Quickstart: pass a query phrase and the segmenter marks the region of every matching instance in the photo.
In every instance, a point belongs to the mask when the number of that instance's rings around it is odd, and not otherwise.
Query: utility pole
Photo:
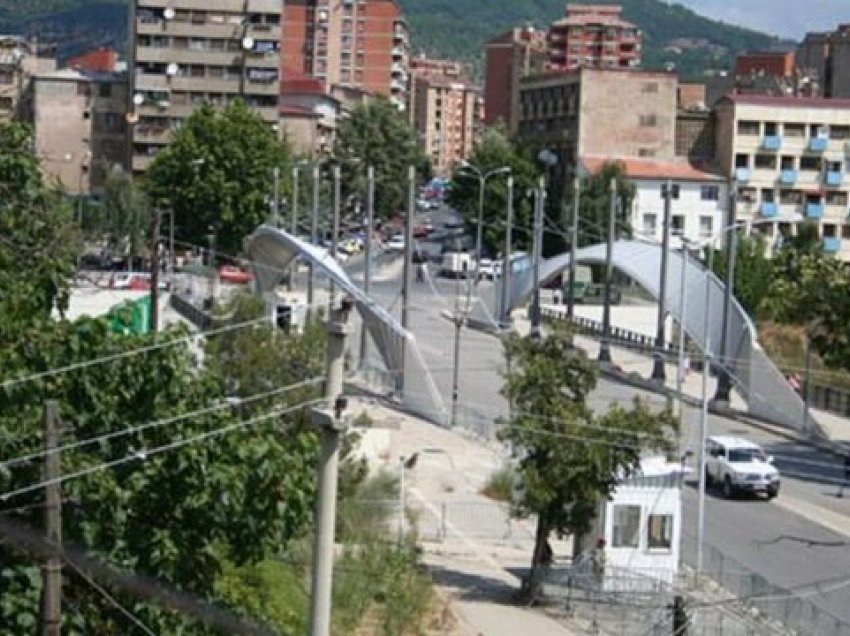
[[[211,276],[210,283],[209,311],[212,313],[215,304],[215,300],[217,292],[217,272],[215,267],[216,253],[216,236],[214,227],[210,227],[210,233],[208,236],[210,247],[208,255],[209,259],[208,268],[209,266]]]
[[[272,224],[275,228],[279,227],[280,208],[279,205],[280,200],[279,191],[280,167],[276,165],[273,169],[273,174],[274,188],[272,208],[273,208],[273,215]]]
[[[294,165],[291,170],[292,194],[291,217],[291,223],[290,232],[292,236],[297,236],[298,232],[299,185],[299,169],[298,165]],[[293,258],[289,271],[289,291],[293,291],[295,287],[296,262]]]
[[[408,169],[408,203],[405,222],[404,262],[403,269],[401,319],[403,328],[409,331],[409,318],[410,282],[412,271],[412,261],[413,223],[415,204],[415,193],[416,167],[411,165]],[[398,370],[399,386],[401,392],[404,388],[404,379],[406,352],[406,344],[402,341],[401,369]]]
[[[540,302],[540,263],[542,256],[543,224],[543,217],[546,194],[546,181],[545,176],[539,177],[535,198],[533,246],[533,291],[531,311],[531,321],[529,337],[533,339],[539,339],[541,335],[540,330],[541,313]]]
[[[573,211],[571,229],[571,254],[568,280],[567,309],[567,313],[570,318],[574,317],[576,273],[576,262],[578,243],[578,237],[580,206],[581,184],[581,179],[577,175],[574,179]]]
[[[465,281],[467,288],[465,307],[461,311],[460,304],[460,296],[459,279],[456,277],[455,302],[455,309],[453,319],[455,328],[454,341],[453,371],[452,384],[452,401],[450,427],[453,428],[457,425],[457,413],[459,402],[459,377],[461,332],[467,318],[471,305],[471,281],[469,277],[470,272],[467,269]]]
[[[677,384],[678,404],[678,415],[679,427],[677,435],[679,441],[678,448],[680,457],[683,451],[681,446],[682,438],[682,432],[684,429],[684,409],[683,388],[685,368],[684,362],[685,358],[685,325],[687,321],[686,314],[687,301],[686,288],[687,267],[689,259],[688,247],[687,243],[684,239],[682,243],[681,262],[680,297],[679,299],[680,305],[679,335],[678,358]]]
[[[598,362],[611,363],[610,343],[611,331],[611,299],[613,246],[615,234],[618,190],[616,179],[612,178],[609,193],[609,215],[608,234],[606,250],[606,261],[604,295],[603,312],[603,330],[598,357]]]
[[[44,518],[46,539],[53,547],[61,549],[62,541],[62,514],[61,485],[55,481],[61,476],[60,455],[58,451],[59,441],[59,429],[58,406],[56,401],[50,400],[44,404],[43,424],[45,457],[43,471],[43,477],[46,483],[45,490],[45,513]],[[54,555],[47,559],[42,568],[43,587],[41,597],[41,608],[42,636],[61,636],[62,611],[61,606],[61,558]]]
[[[364,294],[368,296],[370,292],[371,280],[372,240],[374,221],[374,213],[375,177],[374,166],[367,166],[367,200],[366,210],[367,218],[364,256],[365,260],[364,267],[363,290]],[[365,368],[367,362],[368,346],[368,334],[366,322],[362,321],[361,329],[360,350],[360,366],[361,370]]]
[[[726,244],[726,275],[720,349],[720,359],[717,367],[717,382],[715,395],[713,401],[721,406],[728,406],[730,398],[731,382],[727,369],[729,364],[729,349],[728,345],[729,315],[731,311],[735,281],[735,273],[737,242],[736,207],[736,185],[732,180],[730,190],[727,224],[728,230]]]
[[[169,251],[168,274],[169,291],[174,294],[175,284],[176,255],[175,252],[175,227],[174,210],[172,206],[169,212]]]
[[[313,410],[313,422],[321,431],[321,446],[319,466],[319,488],[316,515],[316,530],[313,555],[310,613],[310,636],[329,636],[331,623],[331,598],[334,556],[336,505],[340,440],[346,426],[340,417],[346,405],[343,396],[344,361],[346,338],[349,332],[348,317],[353,304],[346,298],[338,310],[332,310],[328,324],[327,372],[325,390],[326,408]]]
[[[506,222],[503,265],[502,265],[500,295],[500,311],[498,314],[499,326],[503,329],[507,329],[510,325],[510,303],[512,299],[512,294],[510,293],[511,275],[511,263],[513,216],[514,211],[513,204],[513,199],[514,179],[513,175],[508,175],[507,182],[507,199]]]
[[[159,239],[162,212],[157,208],[153,213],[152,217],[150,266],[151,268],[150,280],[151,298],[150,321],[150,329],[152,333],[158,332],[159,312]]]
[[[333,187],[333,216],[332,223],[331,252],[333,259],[337,258],[338,241],[340,218],[340,207],[341,169],[339,164],[335,164],[332,169]],[[332,279],[330,279],[329,310],[335,305],[335,286]]]
[[[673,189],[672,181],[668,179],[663,187],[664,203],[664,214],[662,226],[662,247],[660,281],[659,288],[657,327],[653,370],[650,378],[662,383],[666,380],[664,351],[665,343],[666,300],[667,288],[667,274],[669,255],[671,212]]]
[[[318,242],[318,222],[319,176],[319,164],[314,164],[312,174],[312,190],[310,240],[311,245],[316,246]],[[308,316],[312,316],[314,301],[315,268],[308,258],[308,271],[307,308]]]

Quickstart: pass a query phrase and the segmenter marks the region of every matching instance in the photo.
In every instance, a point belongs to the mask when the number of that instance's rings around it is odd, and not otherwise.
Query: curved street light
[[[487,180],[500,174],[510,174],[512,170],[510,166],[503,166],[485,172],[478,167],[464,159],[460,163],[461,168],[455,172],[462,176],[472,177],[478,179],[479,185],[479,198],[478,213],[476,233],[476,248],[475,253],[476,261],[475,265],[476,281],[476,286],[479,272],[482,249],[483,215],[485,189]]]

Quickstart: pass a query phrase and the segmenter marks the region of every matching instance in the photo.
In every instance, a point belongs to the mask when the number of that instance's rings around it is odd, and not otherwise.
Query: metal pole
[[[713,401],[723,406],[728,406],[730,398],[731,384],[731,378],[726,370],[729,363],[729,349],[728,345],[729,317],[731,310],[735,280],[735,271],[737,244],[737,234],[735,202],[735,187],[734,182],[730,188],[730,192],[728,220],[728,231],[726,243],[726,277],[724,295],[724,302],[720,348],[720,358],[719,363],[716,367],[717,371],[717,382],[715,395]]]
[[[686,322],[686,279],[687,267],[689,256],[686,243],[683,241],[682,245],[681,262],[680,301],[679,339],[678,356],[677,388],[679,413],[678,411],[679,429],[678,433],[679,443],[679,455],[681,456],[683,450],[681,447],[682,433],[684,425],[684,412],[683,387],[685,367],[684,365],[685,351],[685,330],[684,326]]]
[[[297,236],[298,232],[299,185],[299,167],[296,165],[291,168],[292,194],[291,217],[291,224],[290,231],[292,236]],[[295,290],[295,280],[297,266],[294,258],[289,269],[289,283],[288,287],[289,291]]]
[[[338,238],[339,234],[340,212],[340,201],[341,191],[340,193],[341,169],[338,163],[332,168],[333,186],[333,217],[332,222],[331,253],[333,258],[337,259]],[[330,282],[329,307],[329,311],[333,308],[335,301],[335,287],[332,278]]]
[[[651,375],[651,379],[662,382],[666,379],[664,350],[665,346],[666,299],[667,289],[667,273],[669,257],[670,228],[673,183],[668,179],[664,186],[664,208],[661,264],[658,305],[657,327],[653,370]]]
[[[405,232],[402,292],[402,303],[401,314],[402,326],[405,330],[409,330],[409,316],[410,286],[412,271],[412,259],[413,223],[415,206],[416,186],[416,167],[411,165],[408,169],[408,203],[405,221]],[[404,391],[404,380],[406,349],[406,343],[402,341],[401,367],[398,371],[399,387],[400,391]]]
[[[546,185],[545,176],[540,176],[538,182],[535,199],[535,210],[533,244],[533,291],[531,313],[531,321],[529,337],[535,339],[540,339],[540,320],[541,316],[540,303],[540,264],[542,253],[542,247],[543,213],[545,201]]]
[[[459,372],[460,350],[460,339],[463,322],[459,307],[458,295],[456,290],[454,321],[455,330],[454,339],[453,372],[452,381],[452,402],[450,427],[453,428],[457,425],[457,416],[459,392]]]
[[[708,394],[707,383],[711,359],[711,344],[709,332],[709,322],[711,314],[711,297],[710,290],[713,259],[713,245],[709,243],[708,267],[705,273],[705,291],[703,325],[703,340],[704,346],[703,355],[702,397],[700,427],[699,468],[698,483],[698,517],[697,540],[697,559],[696,570],[697,574],[701,574],[703,565],[703,549],[705,525],[706,463],[705,451],[708,432]]]
[[[340,420],[341,410],[337,406],[343,387],[345,342],[348,331],[347,321],[350,308],[344,304],[342,308],[332,312],[328,326],[327,370],[325,393],[329,405],[336,412],[332,415],[322,411],[314,411],[314,422],[321,427],[322,435],[319,468],[319,487],[313,560],[310,614],[310,636],[329,636],[331,623],[331,600],[334,554],[334,542],[339,452],[341,433],[344,427]]]
[[[374,201],[375,175],[373,166],[367,166],[367,211],[366,232],[364,256],[365,261],[364,266],[363,291],[366,296],[370,294],[371,278],[372,240],[374,221]],[[360,366],[361,370],[365,368],[367,360],[368,348],[368,336],[366,324],[364,320],[361,327],[360,348]]]
[[[279,227],[279,203],[280,199],[279,194],[279,188],[280,168],[276,165],[273,170],[274,187],[273,202],[273,218],[272,223],[275,228]]]
[[[486,174],[479,174],[479,197],[478,214],[476,234],[476,254],[475,272],[476,286],[480,277],[480,264],[482,252],[483,230],[483,219],[484,199],[486,183]]]
[[[150,279],[151,299],[150,322],[150,329],[152,333],[158,332],[159,316],[159,239],[162,212],[158,209],[153,212],[151,236],[151,249],[150,264],[151,270]]]
[[[45,487],[45,511],[44,518],[46,539],[53,547],[62,548],[62,508],[61,485],[55,481],[61,475],[60,454],[57,450],[59,443],[58,403],[49,399],[44,405],[43,421],[45,457],[43,471],[44,480],[48,483]],[[56,556],[50,556],[42,567],[43,586],[41,596],[42,636],[60,636],[62,619],[61,600],[61,559]]]
[[[175,242],[175,229],[174,212],[173,207],[169,212],[170,221],[169,226],[169,260],[168,264],[169,268],[169,289],[173,294],[174,290],[175,281],[174,281],[176,265]]]
[[[609,212],[608,235],[606,250],[606,261],[604,295],[603,312],[603,330],[598,357],[599,362],[611,363],[610,347],[611,327],[611,291],[613,247],[615,232],[617,204],[617,184],[616,179],[612,179],[610,184],[609,197]]]
[[[320,173],[318,164],[313,166],[312,177],[312,192],[311,213],[310,242],[314,247],[318,242],[318,221],[319,187],[319,179]],[[308,276],[307,303],[308,316],[312,316],[314,301],[315,269],[311,261],[307,264],[309,269]]]
[[[568,300],[567,313],[570,318],[574,317],[575,302],[576,266],[576,258],[578,246],[578,232],[580,208],[580,200],[581,180],[577,175],[574,179],[574,191],[573,210],[571,230],[571,254],[568,281]]]
[[[509,292],[511,277],[511,261],[512,239],[513,215],[513,198],[514,178],[510,174],[507,179],[507,203],[505,236],[504,253],[501,276],[500,301],[500,310],[498,314],[500,327],[504,329],[508,328],[510,324],[510,309],[509,305],[512,296]]]

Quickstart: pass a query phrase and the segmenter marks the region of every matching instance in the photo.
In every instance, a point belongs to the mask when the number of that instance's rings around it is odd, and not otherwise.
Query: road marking
[[[785,497],[780,496],[773,500],[773,503],[791,512],[796,514],[840,535],[850,538],[850,523],[847,516],[839,513],[835,513],[827,509],[817,505],[810,504],[798,499]]]

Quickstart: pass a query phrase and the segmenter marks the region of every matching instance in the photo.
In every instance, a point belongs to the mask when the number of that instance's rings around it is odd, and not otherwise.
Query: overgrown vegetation
[[[516,471],[512,466],[507,465],[495,471],[489,476],[482,489],[481,494],[496,501],[507,502],[511,502],[516,482]]]

